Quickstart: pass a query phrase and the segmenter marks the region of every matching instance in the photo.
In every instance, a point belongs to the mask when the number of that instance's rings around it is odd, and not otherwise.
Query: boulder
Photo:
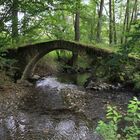
[[[123,87],[119,84],[119,83],[115,85],[103,82],[104,81],[95,81],[95,83],[92,79],[91,82],[90,80],[88,84],[87,82],[85,88],[91,90],[101,91],[104,90],[118,90]]]
[[[33,75],[32,79],[37,80],[39,80],[41,77],[38,75]]]
[[[17,80],[17,84],[19,84],[26,87],[30,87],[34,85],[27,80]]]

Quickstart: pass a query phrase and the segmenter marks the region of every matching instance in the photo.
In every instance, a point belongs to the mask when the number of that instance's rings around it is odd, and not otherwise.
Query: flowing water
[[[22,108],[17,108],[14,113],[10,112],[6,108],[7,113],[6,115],[0,114],[1,115],[0,120],[0,140],[100,140],[100,138],[94,131],[90,123],[86,117],[81,113],[80,112],[76,113],[74,110],[70,110],[65,107],[64,102],[60,95],[61,90],[66,89],[71,89],[77,91],[79,90],[77,86],[72,84],[66,84],[58,82],[56,78],[52,77],[48,77],[36,82],[36,90],[37,92],[22,105]]]

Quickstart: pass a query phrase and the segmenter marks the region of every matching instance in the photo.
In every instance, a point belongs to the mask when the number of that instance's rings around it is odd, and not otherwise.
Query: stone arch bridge
[[[58,40],[53,40],[55,41],[50,41],[36,44],[23,46],[16,49],[9,49],[7,54],[8,58],[11,58],[17,60],[16,65],[16,66],[21,73],[21,80],[26,80],[32,77],[34,70],[35,67],[37,63],[43,56],[52,51],[60,49],[71,51],[77,51],[78,53],[83,52],[87,54],[88,55],[94,56],[94,58],[97,57],[104,57],[111,56],[112,52],[99,48],[93,46],[87,45],[82,44],[70,41]]]

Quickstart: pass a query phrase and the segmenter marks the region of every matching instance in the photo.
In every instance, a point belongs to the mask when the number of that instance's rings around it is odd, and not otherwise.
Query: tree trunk
[[[75,41],[79,41],[80,39],[80,14],[79,10],[77,10],[75,16],[75,23],[74,27],[75,31]]]
[[[135,16],[137,12],[136,13],[137,9],[137,0],[135,0],[132,12],[129,26],[129,32],[131,29],[131,25],[134,20],[136,20],[136,16]]]
[[[129,29],[129,25],[130,17],[130,12],[129,14],[130,10],[129,11],[130,7],[130,0],[127,0],[127,4],[126,17],[126,31],[130,30]]]
[[[96,9],[97,3],[93,1],[94,7],[93,6],[94,12],[93,10],[93,15],[90,20],[90,28],[89,41],[92,43],[93,40],[97,38],[96,37],[94,34],[95,30],[96,26],[95,28],[96,24]]]
[[[122,45],[124,42],[124,38],[125,34],[123,33],[125,33],[126,21],[126,11],[125,14],[124,21],[123,25],[122,30],[121,43]],[[126,9],[127,9],[127,8],[126,7]]]
[[[138,2],[139,1],[135,0],[135,7],[134,16],[134,20],[137,20],[138,6]]]
[[[113,7],[112,5],[113,13],[113,40],[114,44],[117,44],[117,40],[116,31],[116,24],[115,11],[115,1],[113,0]]]
[[[112,44],[113,43],[113,39],[112,34],[113,36],[112,23],[112,0],[109,0],[109,43]]]
[[[130,15],[129,13],[130,9],[129,11],[130,7],[130,2],[131,1],[127,0],[126,7],[125,16],[123,26],[123,27],[122,31],[123,29],[122,34],[121,43],[122,45],[125,41],[125,44],[127,42],[127,38],[125,34],[125,33],[129,31]]]
[[[12,37],[13,41],[16,41],[17,43],[18,39],[18,0],[13,0],[12,9]]]
[[[80,0],[77,0],[76,5],[76,11],[75,15],[74,28],[75,33],[74,40],[77,42],[79,42],[80,38]],[[78,58],[78,52],[74,52],[73,51],[72,56],[71,66],[75,66]]]
[[[28,24],[28,19],[27,14],[28,13],[24,12],[24,15],[22,23],[22,34],[25,35],[26,33],[26,31],[28,27],[27,28]]]
[[[129,32],[130,18],[130,0],[127,0],[127,4],[126,17],[126,31],[124,32],[128,33]],[[127,41],[127,36],[125,34],[125,44]]]
[[[90,28],[90,30],[89,39],[91,43],[94,37],[93,35],[94,33],[94,23],[95,19],[94,21],[92,17],[91,19]]]
[[[97,30],[97,42],[100,42],[101,40],[101,35],[102,21],[102,14],[103,10],[104,0],[101,0],[100,3],[100,9],[98,13],[98,17]]]

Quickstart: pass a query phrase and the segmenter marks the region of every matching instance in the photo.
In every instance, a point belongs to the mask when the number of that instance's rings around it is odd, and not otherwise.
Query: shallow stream
[[[71,110],[64,105],[63,100],[59,94],[63,89],[69,89],[77,91],[79,91],[78,87],[76,85],[70,84],[66,84],[59,82],[56,78],[52,77],[47,77],[49,78],[44,78],[36,83],[36,90],[37,92],[31,97],[33,98],[28,98],[28,100],[24,101],[22,106],[21,108],[17,107],[17,111],[16,109],[13,114],[13,112],[9,112],[5,115],[1,114],[0,121],[0,140],[100,140],[100,137],[96,134],[87,118],[84,116],[82,112],[77,112],[73,110]]]

